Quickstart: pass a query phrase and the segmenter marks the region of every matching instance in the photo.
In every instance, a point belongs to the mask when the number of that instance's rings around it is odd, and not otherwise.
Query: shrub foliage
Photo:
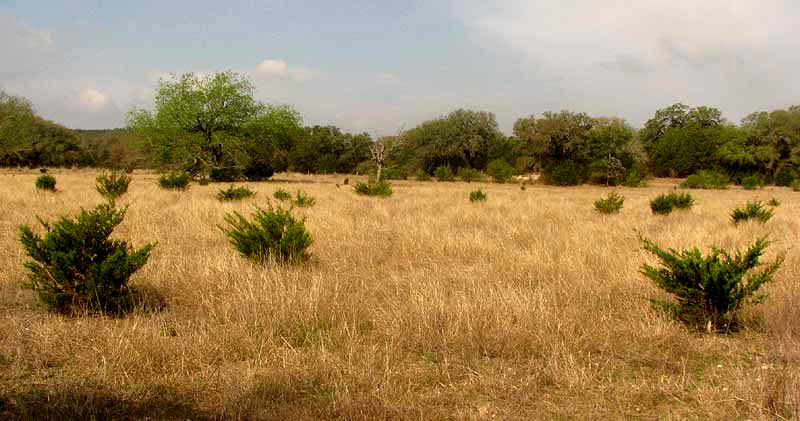
[[[553,185],[564,186],[578,185],[582,184],[585,178],[585,169],[575,162],[568,159],[555,163],[549,164],[543,168],[543,175],[546,182]]]
[[[434,177],[439,181],[454,181],[454,175],[452,171],[449,166],[438,166],[434,171]]]
[[[774,211],[766,207],[759,201],[749,201],[744,208],[736,208],[731,211],[731,219],[734,224],[754,219],[762,223],[766,222],[773,216]]]
[[[56,179],[52,176],[47,174],[43,174],[36,179],[35,184],[36,188],[41,190],[45,190],[54,191],[56,184]]]
[[[754,190],[759,188],[761,183],[760,179],[758,175],[751,175],[742,178],[741,183],[742,187],[747,190]]]
[[[223,167],[212,167],[210,171],[209,176],[210,180],[216,182],[233,182],[243,178],[244,170],[241,166],[225,166]]]
[[[644,264],[640,272],[656,283],[657,286],[673,295],[674,301],[650,299],[655,308],[663,310],[679,320],[689,325],[710,330],[727,330],[737,327],[737,311],[746,303],[757,303],[764,299],[764,295],[752,296],[760,287],[771,280],[784,260],[782,255],[773,262],[767,264],[762,271],[753,273],[752,270],[762,265],[760,259],[769,244],[765,237],[758,240],[744,252],[736,251],[733,256],[725,250],[714,248],[710,254],[704,257],[698,249],[677,251],[673,249],[664,250],[649,240],[643,239],[645,249],[659,258],[661,264],[660,268]]]
[[[727,175],[717,172],[709,170],[701,170],[689,176],[680,186],[684,188],[703,189],[726,189],[730,181]]]
[[[230,201],[241,200],[253,196],[257,193],[244,186],[237,187],[231,186],[227,189],[220,189],[216,196],[218,200],[223,201]]]
[[[274,198],[275,198],[281,201],[291,200],[291,193],[282,189],[277,189],[273,194]]]
[[[290,210],[279,208],[271,208],[267,210],[256,207],[252,222],[237,212],[226,214],[225,220],[229,226],[220,228],[228,237],[230,242],[244,256],[264,264],[271,260],[290,263],[302,261],[308,258],[307,249],[312,243],[311,237],[305,227],[304,220],[299,220],[293,216]]]
[[[313,206],[316,202],[315,198],[300,190],[298,190],[294,201],[294,205],[300,207],[308,207]]]
[[[357,182],[354,188],[355,192],[362,195],[372,196],[387,197],[391,196],[394,193],[390,184],[385,182],[373,183],[369,183]]]
[[[85,309],[91,311],[118,313],[124,311],[131,291],[127,284],[131,275],[146,263],[155,244],[149,244],[135,251],[124,241],[108,239],[115,227],[122,222],[126,209],[115,209],[111,204],[102,204],[89,211],[84,210],[73,220],[63,217],[52,226],[39,219],[46,231],[44,238],[25,225],[20,226],[20,240],[28,256],[34,260],[25,263],[29,277],[28,286],[36,292],[42,302],[52,310],[62,313]]]
[[[476,169],[470,168],[465,168],[463,167],[458,170],[458,178],[463,181],[468,182],[477,181],[481,181],[485,179],[485,175]]]
[[[512,177],[516,174],[515,168],[502,159],[497,159],[490,162],[487,166],[487,173],[492,177],[494,181],[500,183],[504,183],[510,181]]]
[[[694,200],[692,196],[688,193],[674,193],[662,194],[651,200],[650,204],[651,210],[654,214],[665,215],[671,213],[674,209],[687,210],[693,206]]]
[[[675,208],[682,210],[686,210],[691,209],[695,202],[691,194],[687,193],[672,193],[667,196],[673,201]]]
[[[615,192],[610,192],[607,198],[601,198],[594,202],[595,210],[601,213],[607,214],[611,214],[618,213],[623,206],[625,198],[621,195]]]
[[[487,198],[487,194],[481,190],[479,189],[474,191],[470,192],[469,197],[469,201],[474,202],[485,201]]]
[[[179,190],[183,190],[187,188],[191,179],[190,173],[186,172],[169,172],[171,173],[164,174],[159,177],[158,182],[159,186],[164,189]]]
[[[130,177],[125,172],[119,171],[112,171],[114,172],[100,174],[96,179],[96,189],[103,197],[112,202],[127,192],[130,182]]]

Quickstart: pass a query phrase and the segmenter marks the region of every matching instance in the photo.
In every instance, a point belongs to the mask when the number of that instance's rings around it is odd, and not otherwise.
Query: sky
[[[127,112],[136,107],[151,108],[159,79],[190,72],[201,74],[230,70],[249,77],[256,87],[256,98],[265,103],[290,104],[302,114],[305,124],[332,124],[349,131],[389,135],[460,108],[494,112],[502,130],[510,135],[515,119],[564,109],[585,112],[593,116],[617,116],[639,127],[659,109],[677,102],[717,107],[734,123],[751,112],[781,108],[800,103],[800,2],[793,0],[570,0],[552,1],[521,0],[265,1],[147,0],[127,1],[49,0],[0,0],[0,90],[30,99],[39,115],[69,127],[89,129],[123,127]]]

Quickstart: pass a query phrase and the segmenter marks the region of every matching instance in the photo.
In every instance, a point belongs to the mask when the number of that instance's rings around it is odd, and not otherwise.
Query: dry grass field
[[[595,213],[592,202],[610,190],[600,187],[561,188],[478,183],[394,182],[395,195],[387,199],[357,196],[340,176],[276,175],[274,182],[244,183],[258,192],[255,198],[231,204],[215,200],[216,189],[227,185],[192,186],[185,193],[159,190],[154,173],[136,173],[123,203],[131,206],[115,235],[139,246],[158,240],[148,264],[131,279],[144,294],[140,308],[125,318],[55,316],[44,311],[31,290],[21,288],[26,257],[19,242],[18,224],[37,226],[35,214],[51,221],[102,201],[94,189],[95,172],[56,170],[58,193],[37,192],[33,185],[38,172],[4,171],[0,177],[0,418],[303,419],[791,419],[800,417],[800,229],[800,194],[784,188],[691,191],[698,202],[691,211],[656,217],[649,212],[649,199],[673,188],[676,180],[654,180],[648,188],[618,189],[627,199],[616,217]],[[744,247],[765,234],[773,240],[767,260],[786,250],[787,257],[764,303],[745,311],[746,329],[733,335],[701,335],[652,311],[647,298],[662,293],[638,272],[642,263],[655,261],[643,251],[637,232],[665,247]],[[314,240],[309,263],[297,266],[258,266],[239,256],[218,228],[227,211],[249,212],[253,204],[266,205],[276,189],[303,190],[316,198],[316,206],[300,209]],[[782,201],[769,223],[732,225],[729,210],[751,199],[766,201],[774,196]],[[486,203],[469,203],[468,193],[479,187],[489,194]]]

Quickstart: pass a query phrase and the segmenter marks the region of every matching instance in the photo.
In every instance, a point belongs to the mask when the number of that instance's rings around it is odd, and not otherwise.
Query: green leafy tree
[[[741,130],[744,134],[744,139],[737,142],[738,150],[742,150],[746,153],[745,157],[750,158],[747,162],[756,167],[759,173],[769,178],[774,178],[788,166],[790,172],[794,173],[800,152],[800,106],[793,106],[786,109],[775,110],[771,112],[758,112],[750,114],[742,120]]]
[[[243,141],[242,145],[245,153],[242,159],[244,176],[251,180],[260,180],[269,178],[276,172],[286,171],[289,166],[289,152],[299,140],[303,134],[302,119],[299,113],[291,107],[286,105],[273,105],[269,104],[264,107],[262,111],[244,125],[242,132]]]
[[[621,184],[624,180],[628,169],[632,170],[637,162],[637,156],[634,146],[634,131],[624,120],[617,118],[593,118],[585,114],[565,110],[558,113],[547,112],[538,118],[534,116],[518,119],[514,126],[515,137],[519,139],[520,159],[527,170],[542,171],[547,181],[559,185],[579,184],[587,180],[594,182],[608,184]]]
[[[358,164],[370,158],[370,148],[373,142],[367,133],[353,134],[343,132],[336,126],[313,126],[304,128],[300,137],[289,154],[289,168],[295,171],[310,173],[351,173],[355,171]]]
[[[161,80],[155,100],[155,109],[151,111],[140,109],[133,110],[128,117],[128,126],[148,141],[156,166],[208,173],[212,167],[236,166],[245,167],[249,165],[255,178],[260,178],[271,173],[272,167],[259,174],[257,166],[271,164],[276,155],[276,150],[287,150],[298,134],[300,125],[299,115],[288,106],[266,106],[254,100],[254,86],[247,78],[230,71],[226,71],[203,77],[189,72],[177,78]]]
[[[593,182],[609,185],[616,185],[622,183],[627,169],[632,169],[636,161],[636,156],[633,146],[634,130],[624,120],[615,118],[600,118],[595,120],[595,124],[589,132],[587,141],[588,153],[590,157],[592,173],[590,177]]]
[[[528,157],[531,166],[527,169],[547,171],[547,167],[552,167],[566,160],[570,160],[581,166],[588,163],[590,156],[590,151],[588,145],[589,134],[596,121],[586,114],[564,110],[558,113],[546,112],[539,119],[534,116],[518,119],[514,126],[514,134],[520,141],[521,155]]]
[[[656,111],[655,116],[646,122],[645,126],[640,132],[639,137],[650,158],[650,163],[655,174],[661,176],[675,176],[684,177],[698,170],[714,168],[717,151],[722,142],[722,135],[726,123],[718,109],[702,106],[692,108],[680,103]]]
[[[29,101],[24,98],[0,92],[0,165],[11,166],[22,165],[31,167],[46,166],[71,166],[79,163],[80,151],[75,132],[58,124],[43,119],[35,114]]]
[[[0,90],[0,155],[7,165],[12,165],[13,160],[19,156],[27,147],[31,141],[33,127],[36,119],[32,105],[28,100],[22,97],[10,95]]]
[[[459,109],[443,117],[425,122],[414,128],[402,133],[403,147],[397,153],[399,163],[408,167],[416,166],[431,174],[437,167],[445,166],[456,168],[466,167],[484,170],[493,155],[501,156],[507,153],[509,148],[513,148],[499,129],[494,114],[489,112]]]

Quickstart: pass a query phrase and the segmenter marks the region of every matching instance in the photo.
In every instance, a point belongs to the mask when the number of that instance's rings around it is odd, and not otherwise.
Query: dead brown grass
[[[800,415],[800,256],[794,248],[800,229],[800,195],[785,188],[691,192],[698,201],[693,210],[664,217],[651,215],[647,201],[675,184],[665,183],[639,189],[619,189],[627,197],[620,215],[606,217],[595,212],[591,203],[608,191],[599,187],[558,188],[477,183],[489,195],[486,203],[470,204],[468,194],[477,184],[394,182],[395,195],[387,199],[357,196],[349,186],[335,187],[344,177],[279,175],[274,182],[246,184],[259,194],[241,203],[220,203],[214,198],[219,185],[193,186],[186,192],[159,191],[153,174],[137,173],[122,203],[132,204],[117,234],[137,245],[159,240],[150,261],[132,282],[145,291],[147,308],[120,319],[90,317],[66,318],[45,313],[30,290],[22,289],[24,255],[18,240],[18,224],[35,224],[35,214],[50,219],[93,206],[102,199],[93,189],[95,172],[56,170],[59,193],[38,192],[34,187],[36,172],[4,171],[0,177],[0,416],[15,418],[294,419],[483,419],[634,418],[791,419]],[[791,249],[765,303],[749,310],[746,331],[730,336],[698,335],[652,312],[646,298],[659,292],[637,271],[646,258],[635,231],[668,247],[710,246],[743,247],[762,234],[777,240],[770,253]],[[300,209],[313,236],[312,261],[302,266],[259,267],[238,256],[217,227],[226,212],[268,202],[277,188],[306,191],[317,199],[315,207]],[[728,210],[752,198],[766,201],[774,196],[783,202],[769,223],[731,225]]]

